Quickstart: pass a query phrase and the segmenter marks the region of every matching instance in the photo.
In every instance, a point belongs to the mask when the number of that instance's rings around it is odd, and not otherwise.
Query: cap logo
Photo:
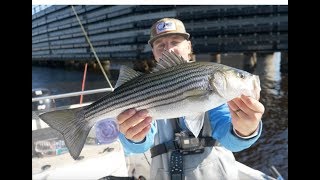
[[[172,21],[169,21],[165,22],[161,22],[158,24],[157,24],[156,28],[157,34],[159,34],[163,32],[174,30],[176,30],[176,28],[175,23],[171,22]]]

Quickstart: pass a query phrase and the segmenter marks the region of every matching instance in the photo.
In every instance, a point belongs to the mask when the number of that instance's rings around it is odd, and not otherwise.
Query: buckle
[[[180,150],[180,152],[184,155],[199,154],[203,153],[204,151],[204,147],[198,147],[200,148],[189,150]]]

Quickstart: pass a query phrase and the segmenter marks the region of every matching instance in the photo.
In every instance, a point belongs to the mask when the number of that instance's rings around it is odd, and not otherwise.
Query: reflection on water
[[[241,152],[234,153],[237,160],[249,166],[271,175],[269,168],[271,165],[275,166],[284,178],[287,179],[288,175],[288,74],[281,74],[279,69],[280,67],[280,53],[275,53],[275,56],[265,55],[257,55],[257,63],[255,71],[252,73],[259,75],[262,90],[261,91],[260,101],[265,105],[265,112],[262,119],[263,123],[263,129],[262,134],[259,140],[249,148]],[[52,68],[32,67],[32,88],[39,88],[44,87],[50,89],[53,94],[67,93],[81,90],[83,71]],[[85,90],[100,88],[107,88],[108,86],[107,82],[101,72],[88,71],[87,74]],[[237,57],[227,56],[223,56],[221,63],[242,69],[243,65],[243,59]],[[72,98],[60,100],[61,99],[56,100],[57,106],[70,104],[79,102],[79,97]],[[84,97],[84,102],[96,100],[105,93],[101,93],[93,96],[92,95]],[[116,76],[111,79],[112,84],[115,85],[114,80],[118,77]]]

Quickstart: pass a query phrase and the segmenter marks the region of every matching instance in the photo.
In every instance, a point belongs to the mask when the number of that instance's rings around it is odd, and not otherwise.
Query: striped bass
[[[114,91],[106,95],[95,102],[87,106],[78,108],[52,111],[43,113],[39,117],[51,127],[59,132],[63,135],[70,154],[75,160],[79,157],[89,132],[95,123],[106,118],[114,118],[125,110],[132,108],[139,110],[143,109],[147,109],[149,115],[154,120],[175,118],[185,116],[186,124],[189,130],[197,137],[203,125],[204,117],[205,112],[218,106],[242,94],[259,99],[260,89],[261,91],[259,77],[248,72],[224,65],[210,62],[188,62],[181,57],[172,52],[165,51],[152,73],[146,74],[139,72],[125,66],[121,67],[118,80]]]

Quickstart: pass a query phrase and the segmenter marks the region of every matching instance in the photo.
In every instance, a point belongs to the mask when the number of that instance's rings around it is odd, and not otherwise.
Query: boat
[[[66,109],[89,105],[90,103],[77,104],[60,107],[56,107],[52,97],[58,98],[59,96],[50,95],[48,89],[42,88],[40,89],[33,89],[33,95],[32,128],[32,177],[34,180],[55,179],[99,179],[110,176],[115,177],[142,177],[146,176],[146,172],[149,167],[148,160],[142,155],[131,157],[125,157],[121,142],[116,138],[113,142],[105,143],[98,142],[95,132],[96,128],[94,127],[90,132],[85,145],[79,158],[75,160],[70,156],[64,142],[62,135],[57,131],[50,127],[38,117],[38,114],[45,111],[59,109]],[[140,168],[137,171],[135,168],[136,166]],[[104,90],[97,90],[94,92],[99,92]],[[70,98],[70,93],[66,95]],[[72,92],[71,96],[75,94]],[[140,173],[138,176],[135,174]]]

